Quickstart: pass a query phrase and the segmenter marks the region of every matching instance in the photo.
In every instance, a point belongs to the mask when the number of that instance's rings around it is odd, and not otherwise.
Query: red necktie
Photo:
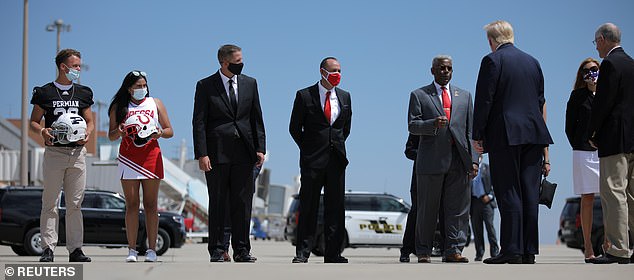
[[[442,97],[443,109],[448,120],[449,121],[450,121],[451,109],[451,101],[449,97],[449,93],[446,87],[442,86],[444,87],[441,87],[442,91]]]
[[[330,96],[331,92],[329,91],[327,91],[326,96],[324,107],[324,113],[327,120],[330,125],[331,119],[331,113]]]

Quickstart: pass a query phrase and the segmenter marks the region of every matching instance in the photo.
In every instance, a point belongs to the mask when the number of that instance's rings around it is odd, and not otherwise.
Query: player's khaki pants
[[[602,205],[605,234],[611,245],[607,252],[611,255],[618,257],[630,258],[629,248],[628,227],[634,231],[634,153],[623,153],[600,158],[600,193]]]
[[[51,248],[53,251],[58,241],[58,226],[59,222],[58,211],[58,204],[62,185],[65,194],[66,218],[66,246],[69,252],[82,247],[83,239],[83,219],[81,211],[81,205],[83,200],[86,181],[86,174],[85,159],[86,149],[82,146],[77,147],[46,147],[44,155],[43,168],[44,188],[42,198],[42,207],[40,220],[41,242],[42,249]]]

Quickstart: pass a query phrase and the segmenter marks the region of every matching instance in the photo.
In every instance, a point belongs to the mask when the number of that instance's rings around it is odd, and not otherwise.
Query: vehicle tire
[[[312,253],[316,256],[320,256],[318,257],[324,256],[325,252],[325,238],[324,233],[321,233],[316,239],[317,241],[314,248],[312,249]]]
[[[28,254],[23,246],[15,245],[11,245],[11,250],[19,256],[28,256]]]
[[[155,250],[158,256],[162,255],[170,248],[171,244],[171,239],[168,232],[162,228],[159,228],[158,231],[156,246]],[[146,251],[147,250],[149,245],[147,238],[148,237],[144,238],[145,242],[137,248],[138,253],[139,251],[138,255],[145,255]]]
[[[27,231],[25,235],[24,240],[24,249],[26,254],[30,256],[38,256],[42,254],[43,250],[41,246],[41,237],[40,228],[38,227],[34,227]]]
[[[347,232],[344,232],[344,236],[342,246],[340,253],[341,254],[349,245],[348,235]]]
[[[317,239],[317,243],[315,247],[314,249],[313,247],[312,253],[316,256],[324,256],[325,252],[325,237],[323,233],[322,232]],[[343,241],[342,243],[342,247],[340,251],[340,255],[344,250],[344,249],[348,247],[348,242],[349,244],[347,233],[344,233]]]

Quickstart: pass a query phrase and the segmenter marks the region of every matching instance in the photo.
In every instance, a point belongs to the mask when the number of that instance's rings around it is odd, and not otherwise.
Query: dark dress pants
[[[211,256],[213,251],[222,253],[225,249],[224,242],[224,233],[225,225],[230,222],[225,220],[227,216],[226,212],[228,209],[230,218],[231,230],[231,243],[233,248],[234,256],[240,254],[248,254],[250,250],[249,238],[250,230],[251,208],[253,193],[252,189],[253,173],[253,160],[245,144],[240,139],[236,139],[232,146],[233,155],[230,163],[216,164],[212,163],[212,170],[205,173],[208,187],[209,205],[209,221],[208,250]]]
[[[476,257],[481,258],[483,257],[485,251],[484,240],[484,229],[486,226],[487,235],[490,247],[490,254],[492,258],[497,255],[499,251],[497,240],[497,235],[493,224],[494,214],[494,209],[490,201],[486,205],[480,198],[472,197],[471,204],[471,223],[473,231],[476,253]]]
[[[544,145],[524,144],[526,145],[504,146],[494,152],[489,152],[489,157],[492,183],[497,199],[501,220],[500,235],[501,254],[508,255],[539,254],[538,227],[538,212],[539,190],[541,178],[541,165]]]
[[[436,227],[438,221],[444,222],[444,255],[461,254],[467,239],[466,235],[468,230],[469,221],[470,195],[471,191],[467,174],[456,146],[452,146],[452,161],[448,172],[443,174],[417,174],[417,189],[418,195],[417,204],[418,208],[415,239],[417,255],[431,255]],[[443,207],[443,215],[439,218],[440,207]]]
[[[296,256],[308,258],[317,241],[315,236],[316,230],[322,185],[324,190],[324,227],[325,247],[324,258],[335,258],[340,256],[344,238],[345,230],[344,192],[345,184],[345,168],[346,166],[342,157],[336,150],[331,149],[329,153],[329,159],[326,168],[321,169],[305,168],[301,168],[301,187],[299,193],[300,202],[297,235],[296,252]]]
[[[403,245],[401,249],[402,254],[416,254],[415,245],[415,231],[417,212],[417,202],[416,204],[417,196],[416,168],[416,164],[414,164],[412,174],[410,191],[411,199],[411,207],[407,217],[406,226],[402,241]]]
[[[225,218],[224,237],[223,236],[224,244],[224,249],[227,253],[230,245],[231,233],[231,228],[230,205],[228,199],[227,201],[227,205]],[[256,183],[255,182],[261,170],[261,167],[254,166],[253,171],[253,180],[252,193],[255,194],[255,187]],[[246,205],[245,213],[252,213],[252,202]],[[251,248],[250,239],[247,239],[247,249],[249,252]],[[249,230],[250,232],[250,227]]]

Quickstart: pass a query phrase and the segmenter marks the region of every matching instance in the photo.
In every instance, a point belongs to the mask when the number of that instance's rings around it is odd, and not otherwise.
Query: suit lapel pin
[[[454,92],[454,96],[458,96],[458,92],[456,89]]]

